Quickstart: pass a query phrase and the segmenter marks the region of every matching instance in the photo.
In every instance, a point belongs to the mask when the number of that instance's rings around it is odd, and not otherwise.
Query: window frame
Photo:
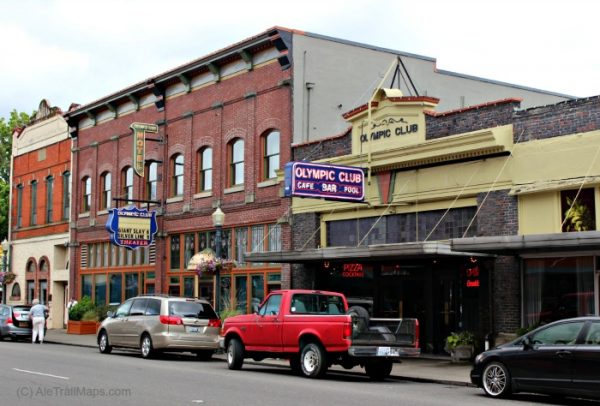
[[[38,184],[37,180],[33,180],[30,185],[31,187],[31,193],[30,197],[31,199],[30,204],[31,202],[30,213],[30,225],[33,226],[37,225],[37,188]]]
[[[101,176],[101,209],[106,210],[111,208],[112,194],[112,176],[110,172],[104,172]]]
[[[213,148],[209,146],[205,146],[200,149],[197,154],[198,158],[198,173],[197,192],[205,192],[212,191],[212,184],[213,164],[214,160],[213,153]],[[206,162],[207,160],[205,154],[209,153],[210,159],[209,167]]]
[[[132,166],[127,166],[122,169],[121,174],[121,185],[122,197],[128,200],[124,203],[127,205],[133,199],[134,195],[134,170]]]
[[[145,187],[146,185],[145,195],[148,200],[158,200],[158,162],[153,161],[146,164],[146,180]],[[155,168],[153,172],[153,168]]]
[[[228,150],[229,184],[230,187],[244,185],[245,169],[245,144],[243,138],[237,138],[231,141],[230,141]],[[236,153],[240,153],[238,148],[241,148],[241,153],[242,155],[241,160],[236,160]],[[237,179],[241,177],[241,182],[237,184]]]
[[[46,179],[46,200],[45,223],[47,224],[52,223],[53,217],[53,195],[54,177],[50,175]]]
[[[92,196],[92,181],[90,176],[84,176],[81,181],[82,185],[81,206],[81,212],[86,213],[90,212],[91,208]]]
[[[183,153],[178,153],[173,155],[171,159],[171,197],[179,197],[184,195],[184,185],[185,159]],[[181,162],[177,161],[181,160]]]
[[[279,130],[274,129],[269,131],[262,137],[263,165],[262,179],[264,180],[273,179],[277,177],[275,171],[280,169],[280,158],[281,150],[280,146],[281,134]],[[269,139],[276,136],[277,145],[276,146],[276,151],[269,151],[269,145],[270,147]],[[272,168],[272,164],[271,160],[276,157],[277,159],[277,163],[276,168]]]
[[[18,184],[17,187],[17,220],[16,227],[18,228],[22,227],[22,220],[23,214],[22,210],[23,202],[23,194],[24,188],[23,184]]]

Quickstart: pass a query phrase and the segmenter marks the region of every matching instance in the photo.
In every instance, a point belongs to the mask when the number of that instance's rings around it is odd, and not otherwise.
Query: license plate
[[[198,327],[190,326],[186,326],[186,332],[189,333],[196,333],[200,332],[200,328]]]
[[[399,356],[399,352],[397,348],[385,347],[378,347],[377,350],[377,356]]]
[[[25,328],[29,327],[29,323],[27,322],[20,322],[19,325],[19,327]]]

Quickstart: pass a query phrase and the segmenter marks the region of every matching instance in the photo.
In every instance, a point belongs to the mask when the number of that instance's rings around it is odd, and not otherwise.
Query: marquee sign
[[[312,163],[308,162],[290,162],[285,165],[284,172],[284,195],[287,197],[305,197],[320,198],[332,200],[362,202],[365,196],[365,176],[363,168]]]
[[[131,249],[152,245],[157,230],[156,211],[150,211],[131,206],[126,208],[114,208],[109,210],[110,213],[106,224],[106,228],[110,234],[110,240],[113,244]]]
[[[140,177],[144,177],[145,151],[145,133],[158,133],[158,126],[154,124],[137,123],[133,123],[129,126],[133,131],[133,166],[134,170]]]

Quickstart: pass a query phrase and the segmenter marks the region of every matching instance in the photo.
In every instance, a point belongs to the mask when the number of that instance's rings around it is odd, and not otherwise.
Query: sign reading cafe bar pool
[[[290,162],[285,165],[284,172],[284,195],[287,197],[307,197],[328,199],[333,200],[362,202],[365,196],[364,189],[365,174],[363,168],[312,163],[308,162]]]
[[[111,235],[110,237],[111,243],[131,249],[152,245],[157,229],[156,212],[138,208],[132,206],[125,208],[116,208],[110,209],[110,213],[106,224],[106,228]]]

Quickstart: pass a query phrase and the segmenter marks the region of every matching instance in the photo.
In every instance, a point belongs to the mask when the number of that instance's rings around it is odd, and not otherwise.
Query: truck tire
[[[310,378],[321,378],[327,373],[327,362],[325,350],[318,343],[308,343],[302,349],[300,357],[300,364],[303,375]]]
[[[392,360],[385,359],[384,360],[368,363],[365,366],[365,371],[372,381],[382,381],[388,377],[391,373],[393,366]]]
[[[369,321],[369,313],[364,307],[360,306],[353,306],[348,309],[347,314],[352,317],[353,331],[353,336],[363,333],[368,331]]]
[[[229,370],[237,370],[241,369],[244,360],[244,356],[243,352],[244,352],[243,346],[239,339],[233,337],[229,342],[227,348],[227,362]]]

